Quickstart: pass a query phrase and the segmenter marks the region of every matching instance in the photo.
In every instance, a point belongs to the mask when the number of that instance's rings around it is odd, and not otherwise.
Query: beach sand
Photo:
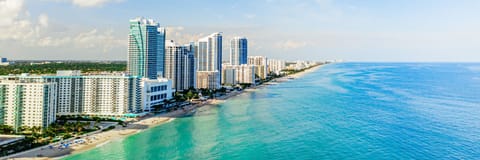
[[[288,76],[295,78],[299,78],[305,75],[315,71],[322,67],[323,66],[325,65],[320,65],[313,67],[302,72],[296,73]]]
[[[214,100],[209,100],[199,104],[195,104],[188,106],[183,109],[176,110],[168,113],[145,117],[138,121],[128,124],[126,128],[119,125],[117,125],[115,129],[86,136],[82,136],[81,139],[85,140],[85,143],[79,144],[72,143],[68,148],[64,149],[58,149],[58,145],[49,145],[23,152],[12,155],[5,157],[0,158],[3,159],[13,159],[17,160],[24,159],[37,159],[41,160],[52,159],[59,159],[65,156],[82,152],[92,149],[113,141],[121,139],[126,137],[140,132],[146,129],[160,125],[169,122],[173,120],[177,117],[192,113],[195,109],[204,105],[219,103]],[[52,148],[48,147],[50,146],[55,146]]]

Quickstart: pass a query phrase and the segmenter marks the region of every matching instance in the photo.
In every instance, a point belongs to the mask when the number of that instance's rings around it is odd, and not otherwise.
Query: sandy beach
[[[196,104],[191,105],[175,111],[156,115],[150,115],[142,118],[137,121],[129,123],[126,127],[124,127],[117,125],[115,129],[103,132],[95,131],[99,133],[93,133],[81,136],[82,143],[70,143],[69,147],[65,148],[59,148],[63,144],[56,143],[22,152],[5,157],[0,158],[3,159],[13,159],[17,160],[24,159],[36,159],[40,160],[53,159],[59,159],[66,156],[86,151],[103,145],[115,140],[119,140],[126,137],[140,132],[146,129],[173,121],[175,118],[193,113],[198,108],[205,105],[222,103],[227,99],[238,95],[244,93],[243,91],[233,91],[221,97],[217,97],[216,99],[212,99]],[[287,77],[299,78],[306,74],[315,71],[323,65],[320,65],[301,72],[280,78],[278,79],[287,79]],[[244,90],[248,92],[257,89],[255,88],[260,88],[264,85],[260,85]]]
[[[315,71],[324,66],[325,64],[324,65],[320,65],[313,67],[309,69],[306,69],[305,71],[297,73],[287,76],[288,77],[299,78],[305,75]]]
[[[13,159],[17,160],[24,159],[37,159],[41,160],[48,159],[59,159],[65,156],[89,150],[100,146],[113,141],[121,139],[126,137],[140,132],[146,129],[160,125],[169,122],[173,120],[177,117],[192,113],[195,109],[204,105],[213,104],[221,102],[217,100],[209,100],[198,104],[194,104],[178,110],[162,114],[156,115],[152,115],[145,117],[138,121],[128,124],[127,127],[124,127],[117,125],[116,128],[108,131],[85,135],[81,136],[81,140],[85,141],[82,143],[71,143],[68,148],[60,149],[59,147],[61,144],[56,143],[26,151],[5,157],[2,157],[2,159]]]

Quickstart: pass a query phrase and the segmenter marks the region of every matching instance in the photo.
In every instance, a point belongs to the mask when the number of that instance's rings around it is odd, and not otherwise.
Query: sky
[[[265,0],[125,0],[0,0],[0,56],[16,60],[127,60],[127,41],[129,20],[139,16],[153,19],[159,22],[161,26],[167,27],[167,38],[180,43],[186,43],[215,32],[223,32],[224,45],[224,57],[228,58],[228,41],[235,36],[246,36],[249,42],[249,55],[263,55],[273,59],[298,60],[323,60],[342,59],[347,61],[390,62],[480,62],[480,1],[475,0]]]

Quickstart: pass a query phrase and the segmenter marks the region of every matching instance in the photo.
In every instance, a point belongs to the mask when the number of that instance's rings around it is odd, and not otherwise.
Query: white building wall
[[[268,64],[267,57],[263,56],[248,56],[248,64],[250,65],[254,65],[256,66],[255,73],[256,74],[258,75],[260,79],[265,79],[267,76]]]
[[[146,79],[142,79],[141,81],[142,95],[142,102],[143,110],[146,111],[151,111],[153,106],[159,105],[163,104],[164,100],[167,100],[172,99],[172,94],[173,96],[174,91],[172,88],[172,81],[167,79],[160,79],[154,80]]]
[[[12,126],[16,129],[23,126],[34,127],[46,127],[55,121],[56,105],[56,84],[52,83],[43,83],[37,82],[29,83],[16,80],[0,80],[0,95],[3,100],[0,104],[2,107],[2,113],[0,123],[1,124]]]

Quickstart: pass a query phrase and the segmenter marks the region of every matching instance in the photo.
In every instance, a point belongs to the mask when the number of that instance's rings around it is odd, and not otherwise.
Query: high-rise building
[[[222,33],[218,32],[219,33],[214,33],[206,37],[199,39],[195,47],[195,56],[197,72],[196,80],[197,82],[197,88],[202,88],[202,86],[210,86],[220,87],[221,74],[222,68]],[[203,84],[204,82],[213,83],[219,83],[217,84],[210,84],[206,85],[198,86],[198,84]],[[219,76],[213,78],[210,76]],[[211,78],[209,79],[201,79],[203,78]]]
[[[16,130],[22,126],[33,127],[40,127],[45,128],[56,120],[57,97],[56,93],[57,88],[55,83],[47,82],[28,82],[15,79],[2,79],[0,82],[0,124],[11,126]]]
[[[143,107],[141,103],[141,97],[140,78],[135,76],[115,75],[104,75],[84,76],[79,74],[79,71],[58,71],[60,72],[56,75],[35,76],[24,74],[25,75],[0,76],[0,80],[15,80],[27,83],[53,83],[56,88],[54,91],[56,99],[56,115],[81,115],[104,116],[122,116],[125,114],[143,112]]]
[[[189,44],[187,45],[180,45],[176,44],[173,40],[169,40],[166,44],[165,61],[165,77],[173,81],[172,86],[177,90],[185,90],[191,87],[195,87],[195,69],[193,48],[195,48]]]
[[[155,79],[159,76],[163,75],[165,36],[165,30],[160,27],[158,23],[151,19],[137,18],[130,20],[130,30],[128,38],[128,62],[127,69],[128,73],[134,76],[144,77],[146,78]]]
[[[234,37],[230,42],[230,64],[233,65],[247,64],[248,48],[248,42],[246,37]]]
[[[266,79],[268,73],[267,72],[268,66],[267,57],[263,56],[248,56],[248,64],[253,65],[255,65],[255,73],[258,77],[258,78],[262,79]]]
[[[196,88],[196,68],[195,55],[195,51],[196,47],[195,46],[195,42],[189,42],[191,43],[184,45],[187,47],[189,52],[187,56],[186,64],[187,68],[186,69],[187,75],[186,82],[188,87],[191,87]]]
[[[164,77],[164,72],[165,72],[164,68],[165,62],[165,50],[166,32],[165,28],[161,27],[159,29],[158,27],[159,38],[157,38],[157,76],[160,77]]]
[[[223,69],[223,72],[222,83],[228,85],[233,85],[242,83],[246,83],[255,85],[255,66],[253,65],[241,64],[243,65],[224,65],[222,69]]]

